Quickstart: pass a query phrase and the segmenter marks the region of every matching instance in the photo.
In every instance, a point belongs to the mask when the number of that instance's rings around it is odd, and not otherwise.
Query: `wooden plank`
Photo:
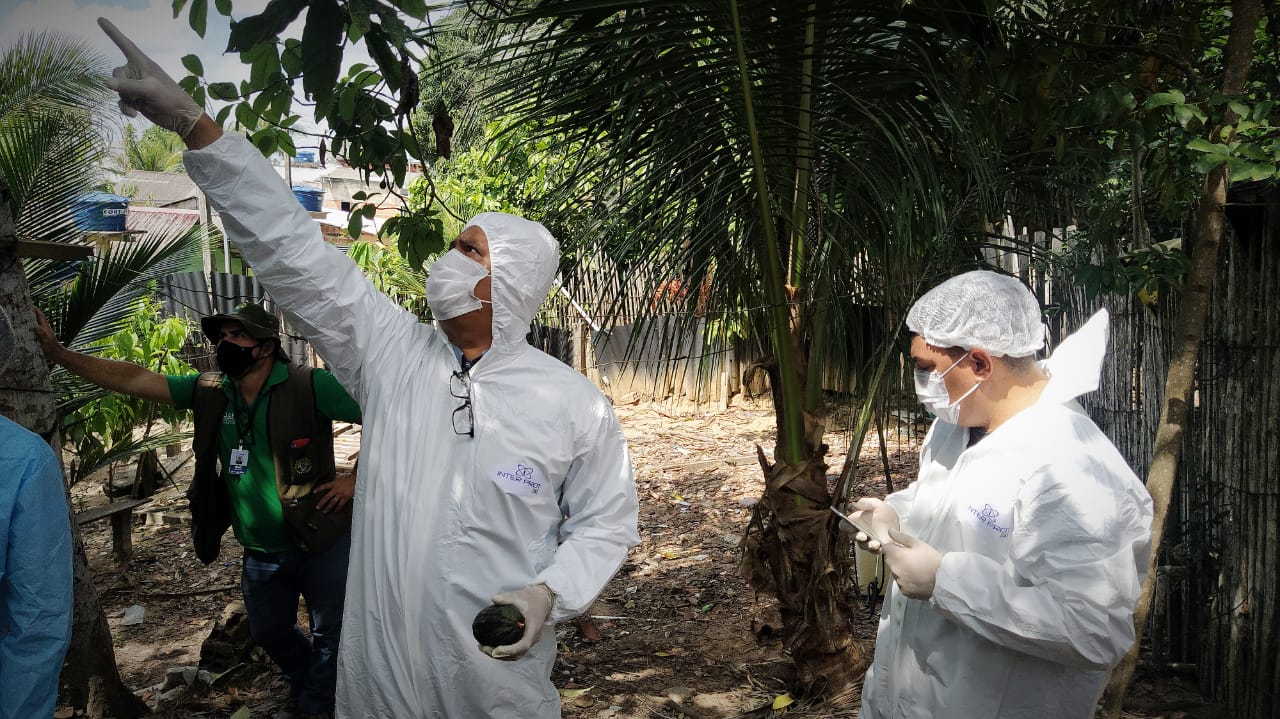
[[[88,258],[94,254],[93,246],[72,244],[68,243],[28,240],[17,240],[16,245],[16,253],[18,257],[29,258],[49,259],[62,261]]]
[[[114,561],[120,566],[125,566],[129,563],[132,553],[132,507],[111,516],[112,536],[112,549]]]
[[[151,501],[150,497],[140,499],[131,499],[118,501],[102,506],[76,513],[75,517],[77,524],[83,525],[124,512],[131,512],[135,508]]]

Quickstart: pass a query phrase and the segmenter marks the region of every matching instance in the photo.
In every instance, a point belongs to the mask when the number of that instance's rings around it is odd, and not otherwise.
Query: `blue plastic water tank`
[[[299,201],[303,208],[309,211],[322,211],[324,192],[322,190],[300,185],[293,185],[292,191]]]
[[[91,192],[80,196],[72,203],[71,212],[77,227],[86,232],[124,232],[126,225],[127,210],[131,199],[123,196],[102,192]]]

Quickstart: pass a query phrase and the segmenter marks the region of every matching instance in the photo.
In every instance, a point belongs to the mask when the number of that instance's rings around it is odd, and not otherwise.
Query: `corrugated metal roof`
[[[136,192],[133,197],[133,204],[159,207],[180,206],[195,209],[198,193],[196,186],[188,175],[181,173],[168,173],[134,170],[125,174],[117,184],[121,189],[136,188]]]
[[[130,230],[136,230],[159,234],[175,234],[185,231],[193,225],[199,222],[200,214],[198,210],[171,208],[162,208],[131,205],[126,218],[126,227]]]

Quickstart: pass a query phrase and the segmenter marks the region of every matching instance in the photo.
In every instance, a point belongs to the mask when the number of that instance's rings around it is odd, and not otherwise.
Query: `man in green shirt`
[[[355,488],[354,475],[335,474],[331,424],[333,420],[360,422],[360,408],[328,371],[291,367],[281,347],[278,320],[257,303],[244,303],[232,313],[202,318],[202,331],[215,346],[220,373],[166,376],[132,364],[68,350],[59,343],[42,314],[36,332],[49,360],[106,389],[194,411],[196,469],[189,494],[197,554],[206,564],[216,559],[221,538],[229,524],[244,549],[242,588],[252,635],[282,669],[291,685],[290,703],[276,719],[329,718],[333,711],[337,660],[350,542],[351,503]],[[295,621],[299,595],[307,601],[313,639],[304,637]]]

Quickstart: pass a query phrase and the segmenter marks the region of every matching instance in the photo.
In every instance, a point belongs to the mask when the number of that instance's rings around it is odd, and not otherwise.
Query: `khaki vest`
[[[263,390],[269,392],[267,412],[268,443],[274,460],[277,487],[281,500],[286,528],[294,542],[305,551],[321,552],[351,526],[351,504],[342,512],[325,514],[316,509],[312,487],[333,480],[336,474],[333,452],[332,423],[317,415],[311,369],[289,366],[287,380]],[[218,558],[222,537],[231,524],[230,498],[222,473],[219,441],[228,399],[223,389],[223,374],[218,372],[202,373],[197,381],[193,399],[194,423],[193,452],[195,459],[194,475],[187,494],[192,517],[192,535],[197,557],[206,565]],[[293,448],[290,444],[302,439],[309,440],[303,448]]]

